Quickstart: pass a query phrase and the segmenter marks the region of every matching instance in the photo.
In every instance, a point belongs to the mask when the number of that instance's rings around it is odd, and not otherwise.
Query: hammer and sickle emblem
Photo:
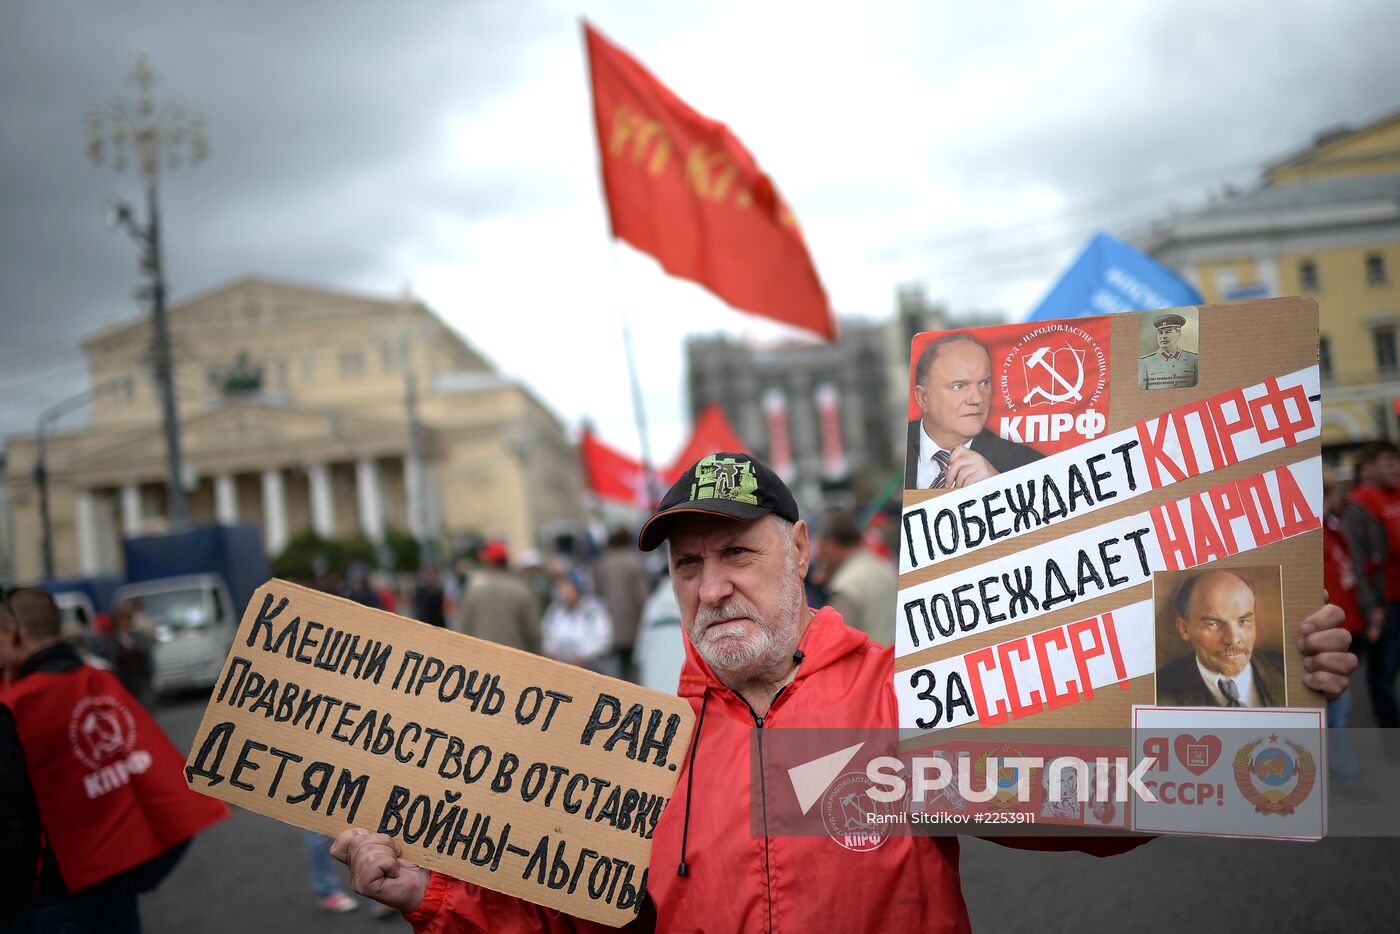
[[[114,753],[122,751],[124,740],[121,724],[110,711],[98,709],[88,713],[81,724],[81,735],[88,746],[90,755],[97,760],[101,760]]]
[[[1027,403],[1038,397],[1051,404],[1082,401],[1081,391],[1084,377],[1082,356],[1066,344],[1067,350],[1076,363],[1077,373],[1072,385],[1067,379],[1056,370],[1053,364],[1053,353],[1049,347],[1042,347],[1036,350],[1025,364],[1028,371],[1038,367],[1045,370],[1064,392],[1049,392],[1042,386],[1033,386],[1021,401]]]

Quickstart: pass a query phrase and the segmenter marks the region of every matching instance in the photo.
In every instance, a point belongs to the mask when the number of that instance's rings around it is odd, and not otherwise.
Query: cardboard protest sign
[[[675,785],[694,725],[687,702],[567,665],[386,613],[275,579],[254,593],[186,763],[186,778],[193,789],[268,816],[332,836],[354,825],[395,836],[410,862],[584,918],[619,927],[635,917],[645,890],[652,834]]]
[[[1239,692],[1244,706],[1317,707],[1325,700],[1302,685],[1299,623],[1322,604],[1320,410],[1317,306],[1307,297],[920,334],[912,345],[907,481],[902,521],[894,683],[903,727],[925,733],[966,726],[1129,727],[1133,705],[1171,704],[1203,707],[1222,702],[1212,691]],[[1220,639],[1190,620],[1203,600],[1228,603],[1232,617],[1258,626],[1257,639]],[[1198,666],[1221,674],[1208,685]]]

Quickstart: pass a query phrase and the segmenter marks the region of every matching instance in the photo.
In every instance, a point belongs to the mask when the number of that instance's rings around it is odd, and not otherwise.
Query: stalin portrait
[[[1187,388],[1197,385],[1199,354],[1179,347],[1186,318],[1178,313],[1167,313],[1153,317],[1152,324],[1156,332],[1157,348],[1154,352],[1141,357],[1139,365],[1139,388],[1148,390]]]

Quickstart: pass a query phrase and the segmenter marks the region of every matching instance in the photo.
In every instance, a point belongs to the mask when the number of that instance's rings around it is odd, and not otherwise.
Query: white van
[[[227,586],[219,575],[197,574],[123,585],[115,594],[114,607],[136,600],[140,608],[134,623],[148,629],[154,645],[154,666],[153,685],[158,694],[183,689],[212,687],[216,682],[232,643],[238,622]]]

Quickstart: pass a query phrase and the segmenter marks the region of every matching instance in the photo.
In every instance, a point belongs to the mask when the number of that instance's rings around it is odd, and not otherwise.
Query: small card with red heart
[[[1146,832],[1316,841],[1326,834],[1327,760],[1323,709],[1248,708],[1133,707],[1133,765],[1131,786],[1132,829]]]

